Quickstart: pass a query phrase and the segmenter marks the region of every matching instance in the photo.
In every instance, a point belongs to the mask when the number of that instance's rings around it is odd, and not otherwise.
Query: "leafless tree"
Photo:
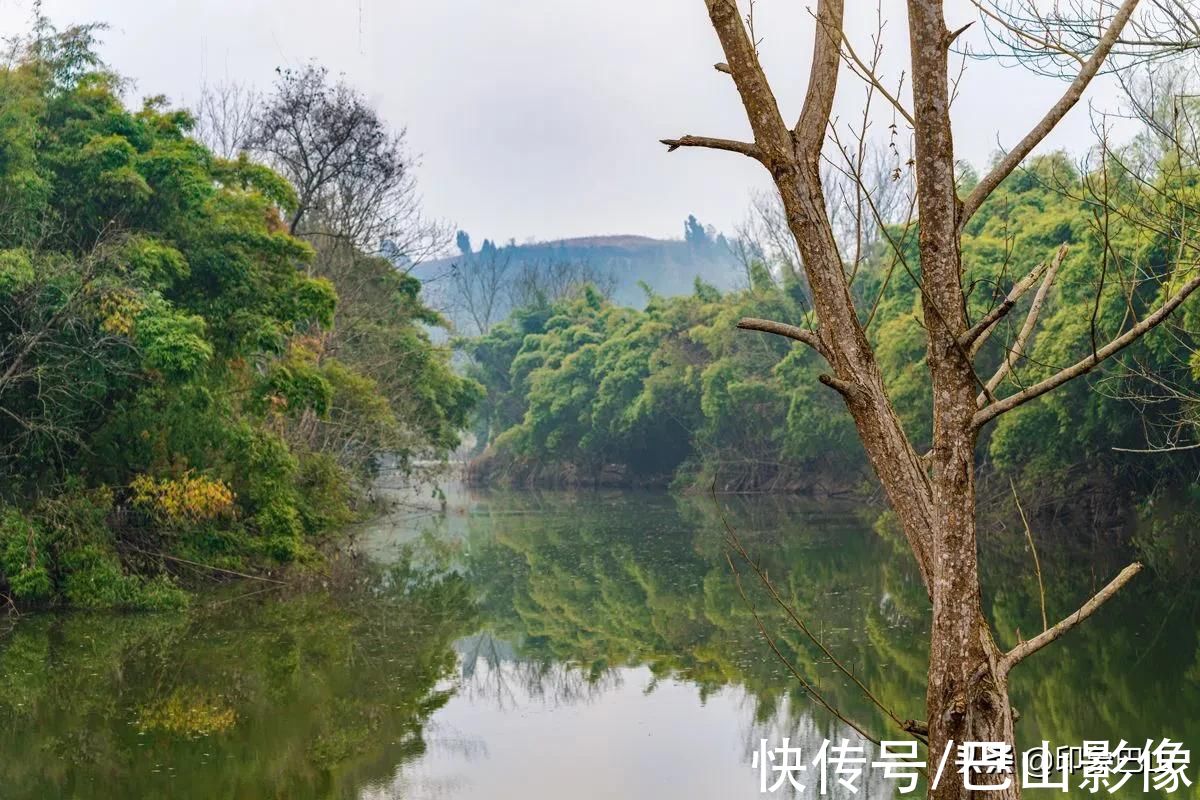
[[[477,253],[465,254],[452,264],[448,277],[445,304],[451,312],[470,321],[478,335],[484,335],[500,320],[509,308],[508,299],[514,266],[511,252],[506,248],[489,247]]]
[[[1200,165],[1200,60],[1196,56],[1167,62],[1149,61],[1117,74],[1125,96],[1125,108],[1119,115],[1138,124],[1139,132],[1130,144],[1119,149],[1106,148],[1103,174],[1114,173],[1113,180],[1098,185],[1090,181],[1078,200],[1107,210],[1113,204],[1106,195],[1119,192],[1122,220],[1148,230],[1170,230],[1172,241],[1200,236],[1196,227],[1197,211],[1190,189]],[[1151,455],[1200,448],[1200,396],[1193,387],[1193,362],[1200,338],[1193,319],[1178,315],[1164,323],[1165,334],[1174,340],[1169,347],[1157,349],[1153,365],[1137,355],[1121,358],[1120,369],[1111,369],[1095,383],[1098,390],[1109,397],[1132,403],[1141,417],[1144,445],[1112,447],[1116,451]],[[1128,281],[1125,259],[1114,259],[1118,277]]]
[[[198,101],[193,111],[195,118],[194,136],[216,155],[226,159],[233,159],[248,149],[256,130],[256,116],[260,99],[257,92],[252,88],[232,81],[226,81],[202,86]]]
[[[610,298],[616,286],[616,277],[611,270],[605,270],[584,260],[558,259],[522,262],[512,277],[508,291],[510,307],[517,308],[557,302],[573,295],[586,285],[593,286],[603,297]]]
[[[1086,619],[1141,570],[1133,563],[1071,615],[1006,652],[1000,648],[982,610],[976,532],[975,449],[981,431],[991,420],[1088,373],[1160,324],[1200,286],[1194,245],[1182,249],[1165,300],[1109,340],[1101,340],[1074,363],[1000,397],[998,381],[976,375],[976,358],[984,342],[1033,289],[1022,329],[1035,329],[1044,298],[1054,286],[1057,260],[1050,254],[1016,281],[999,274],[995,280],[1011,287],[986,314],[969,319],[961,253],[962,230],[982,204],[1062,120],[1104,66],[1154,58],[1174,45],[1151,38],[1143,44],[1138,30],[1153,31],[1158,1],[1132,23],[1139,1],[1072,3],[1073,16],[1050,19],[1059,33],[1050,37],[1030,32],[1010,9],[980,4],[981,14],[1013,35],[1022,30],[1020,45],[1046,57],[1043,63],[1027,52],[1016,54],[1037,67],[1061,59],[1073,76],[1058,102],[962,197],[959,192],[958,169],[951,129],[951,105],[957,86],[951,51],[968,26],[948,27],[941,0],[908,0],[910,102],[880,79],[844,37],[844,0],[817,1],[812,63],[803,107],[793,122],[786,122],[760,61],[758,42],[736,0],[705,0],[705,6],[726,58],[716,70],[732,78],[754,135],[752,141],[689,135],[663,141],[670,149],[705,148],[734,153],[761,163],[774,180],[807,281],[818,325],[808,329],[783,321],[743,319],[738,327],[786,336],[811,347],[829,366],[820,381],[842,396],[871,463],[902,526],[932,604],[926,719],[896,725],[928,738],[930,763],[937,764],[955,741],[1015,742],[1008,682],[1011,669]],[[843,65],[871,85],[912,131],[920,266],[919,280],[933,405],[933,449],[919,454],[900,424],[851,292],[854,264],[847,264],[838,245],[821,171],[831,137],[833,101]],[[956,800],[973,795],[961,780],[944,778],[929,794],[940,800]],[[995,783],[993,797],[1018,798],[1021,783],[1001,775],[974,775],[976,781]]]
[[[360,392],[348,389],[338,394],[327,417],[308,412],[300,419],[283,421],[289,441],[333,456],[347,466],[361,468],[382,452],[409,453],[427,438],[421,427],[422,399],[412,386],[428,362],[429,348],[419,324],[439,325],[441,320],[418,300],[419,283],[407,273],[425,260],[441,255],[452,239],[452,228],[424,216],[416,183],[416,160],[408,153],[404,131],[391,129],[365,97],[344,81],[332,79],[324,68],[311,64],[295,70],[281,70],[273,88],[255,102],[250,135],[241,136],[242,111],[249,95],[232,90],[208,103],[213,126],[238,132],[226,135],[251,157],[276,169],[294,188],[297,201],[286,222],[289,232],[310,242],[316,253],[307,270],[334,283],[338,298],[333,328],[303,332],[297,341],[323,361],[332,358],[355,373],[344,380],[369,379],[387,400],[387,410],[365,404]],[[224,128],[215,123],[227,107],[234,109]]]
[[[847,262],[860,264],[877,253],[883,243],[885,226],[903,223],[908,218],[912,186],[906,175],[897,173],[898,168],[891,151],[877,142],[871,144],[864,130],[861,136],[853,133],[854,143],[828,160],[822,171],[822,179],[829,205],[829,214],[839,250]],[[737,237],[733,244],[734,254],[745,267],[753,260],[764,260],[778,277],[789,276],[803,280],[802,257],[788,225],[785,210],[777,193],[763,191],[753,196],[747,218],[737,229]],[[869,213],[867,197],[875,207],[877,215]]]
[[[282,70],[273,90],[261,103],[255,119],[255,129],[247,144],[251,152],[281,172],[297,190],[298,204],[288,223],[291,232],[311,239],[328,238],[364,252],[384,254],[405,270],[443,251],[451,239],[452,230],[423,216],[415,181],[416,162],[406,149],[404,131],[393,132],[364,97],[343,81],[332,81],[324,67],[309,65],[297,70]]]
[[[1173,157],[1180,169],[1190,169],[1200,165],[1200,75],[1200,60],[1193,57],[1164,63],[1152,62],[1118,73],[1117,77],[1122,88],[1126,106],[1123,116],[1138,123],[1140,131],[1133,147],[1128,149],[1131,166],[1143,175],[1153,174],[1167,157]]]
[[[127,333],[104,319],[106,306],[119,306],[122,296],[102,288],[103,278],[115,268],[124,236],[107,232],[89,252],[75,259],[65,259],[36,251],[16,251],[19,257],[28,258],[33,268],[29,280],[17,289],[0,308],[0,463],[39,451],[47,462],[62,460],[65,452],[87,446],[85,433],[94,421],[94,411],[114,377],[132,375],[137,369],[132,360],[134,345]]]
[[[452,262],[446,278],[431,295],[436,303],[455,319],[469,323],[475,335],[484,335],[514,309],[551,304],[572,296],[588,284],[606,297],[611,297],[616,285],[616,275],[587,261],[563,258],[521,259],[510,247],[496,247],[489,242],[480,251],[463,254]]]

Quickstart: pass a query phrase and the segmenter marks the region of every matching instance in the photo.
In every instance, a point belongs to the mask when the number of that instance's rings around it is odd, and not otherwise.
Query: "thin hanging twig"
[[[152,556],[187,565],[201,568],[246,579],[259,581],[282,585],[288,585],[289,582],[263,576],[244,573],[178,557],[159,552],[145,550],[131,545],[127,545],[129,549],[145,555]]]
[[[827,701],[799,672],[789,659],[784,655],[766,629],[755,607],[748,597],[743,587],[740,574],[727,552],[726,559],[733,573],[738,591],[741,597],[750,611],[761,634],[777,657],[791,673],[806,691],[810,695],[822,706],[838,719],[874,744],[878,745],[880,740],[865,731],[863,727],[849,719]]]
[[[1042,573],[1038,555],[1030,527],[1016,491],[1014,480],[1010,477],[1010,487],[1025,530],[1026,536],[1031,549],[1039,588],[1041,613],[1043,624],[1043,632],[1049,628],[1046,606],[1046,600]]]
[[[902,730],[913,733],[907,723],[881,702],[869,688],[839,660],[811,630],[791,606],[787,603],[769,578],[759,565],[751,559],[728,520],[716,496],[714,484],[710,489],[714,504],[725,528],[730,545],[755,573],[766,589],[774,602],[782,608],[794,625],[800,629],[840,671],[850,679],[866,697]]]

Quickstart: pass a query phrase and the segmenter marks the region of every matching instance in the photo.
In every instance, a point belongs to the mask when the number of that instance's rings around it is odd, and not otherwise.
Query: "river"
[[[149,615],[46,613],[25,615],[0,631],[0,798],[285,798],[515,798],[736,800],[764,796],[752,760],[764,738],[775,748],[785,736],[809,755],[825,740],[861,742],[864,737],[820,705],[814,694],[865,731],[907,740],[888,717],[922,718],[928,605],[910,556],[873,509],[767,497],[714,499],[638,492],[592,494],[469,492],[458,489],[445,502],[404,503],[357,532],[367,564],[323,590],[298,591],[245,583],[199,598],[187,612]],[[1086,624],[1019,667],[1013,684],[1020,747],[1103,739],[1200,741],[1200,658],[1196,629],[1198,593],[1190,576],[1169,575],[1169,557]],[[1064,532],[1037,537],[1049,621],[1073,610],[1132,557],[1101,532]],[[1005,645],[1042,630],[1038,582],[1023,530],[982,535],[986,605]],[[854,795],[834,783],[831,796],[889,797],[896,787],[867,768]],[[802,632],[747,563],[727,546],[731,532],[813,638]],[[811,641],[815,637],[873,693],[874,703]]]

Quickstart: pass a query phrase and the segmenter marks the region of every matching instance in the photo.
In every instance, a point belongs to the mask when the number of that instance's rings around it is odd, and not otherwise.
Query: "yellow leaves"
[[[106,333],[127,336],[132,335],[135,317],[145,308],[145,304],[134,292],[127,290],[117,290],[105,294],[100,300],[100,311],[102,316],[101,327]]]
[[[289,356],[299,363],[318,364],[325,350],[327,336],[323,335],[303,334],[296,334],[290,337],[287,344]]]
[[[232,514],[235,496],[232,491],[224,482],[200,476],[185,475],[178,479],[164,479],[158,480],[144,474],[136,477],[129,485],[134,494],[134,503],[156,515],[172,522],[198,522]]]
[[[138,712],[136,724],[140,731],[158,730],[188,737],[202,736],[223,732],[233,727],[237,720],[237,712],[218,697],[211,696],[197,689],[175,690],[166,698],[143,706]]]

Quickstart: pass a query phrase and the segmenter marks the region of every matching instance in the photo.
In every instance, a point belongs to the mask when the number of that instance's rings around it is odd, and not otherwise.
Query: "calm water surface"
[[[408,503],[364,529],[360,542],[370,561],[349,590],[297,593],[246,586],[201,600],[187,613],[162,615],[28,614],[0,636],[0,798],[490,798],[589,798],[727,800],[762,796],[750,759],[761,738],[813,747],[824,739],[863,738],[815,702],[762,639],[760,621],[791,665],[834,707],[861,727],[902,739],[887,720],[781,612],[755,574],[736,558],[745,598],[726,558],[726,523],[711,499],[639,493],[589,495],[468,493],[452,492],[445,513]],[[722,500],[726,521],[781,595],[831,651],[901,718],[922,717],[928,607],[911,559],[869,510],[760,497]],[[1200,658],[1196,630],[1197,592],[1189,580],[1146,577],[1080,630],[1024,664],[1014,682],[1020,744],[1173,737],[1200,751]],[[987,607],[1006,645],[1041,630],[1039,593],[1024,535],[1011,532],[984,536]],[[1063,532],[1038,541],[1051,620],[1068,612],[1131,558],[1099,534]],[[868,774],[858,797],[888,797],[892,787]]]

